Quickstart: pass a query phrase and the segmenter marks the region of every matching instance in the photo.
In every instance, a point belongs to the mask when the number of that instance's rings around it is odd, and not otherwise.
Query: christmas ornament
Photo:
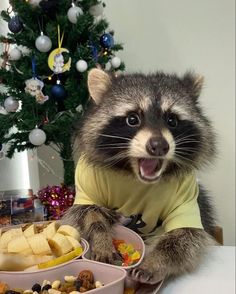
[[[61,218],[68,208],[72,206],[74,201],[75,195],[75,191],[74,187],[70,187],[63,185],[61,186],[48,186],[38,191],[38,197],[41,202],[45,207],[47,211],[48,217],[50,219],[54,219],[56,220]]]
[[[90,40],[89,43],[89,45],[91,49],[94,61],[97,63],[98,61],[98,50],[94,43]]]
[[[25,92],[35,97],[37,102],[40,104],[42,104],[49,99],[49,97],[44,95],[42,91],[43,87],[44,87],[44,83],[40,80],[36,78],[32,78],[25,81],[26,86],[25,88]]]
[[[46,135],[44,131],[40,129],[36,128],[32,130],[29,134],[29,139],[30,143],[36,146],[39,146],[45,143],[46,139]]]
[[[48,58],[48,64],[50,69],[56,74],[62,73],[69,70],[71,65],[71,59],[70,57],[68,61],[65,65],[64,61],[64,58],[62,54],[63,52],[70,53],[68,52],[70,51],[65,48],[61,48],[64,36],[64,31],[61,37],[60,34],[60,28],[58,25],[58,48],[54,49],[50,54]]]
[[[98,4],[90,7],[89,12],[89,13],[95,17],[101,16],[103,14],[103,10],[104,10],[102,2]]]
[[[78,23],[77,22],[78,17],[81,15],[83,15],[83,12],[81,8],[77,6],[75,6],[72,2],[72,7],[70,8],[69,9],[67,13],[67,16],[70,22],[74,24]]]
[[[33,77],[25,81],[25,86],[26,84],[25,91],[25,92],[36,98],[36,101],[40,104],[42,104],[49,99],[49,97],[44,95],[42,91],[44,85],[43,81],[39,80],[36,76],[36,63],[34,55],[32,58],[32,71]]]
[[[103,48],[107,48],[109,49],[113,47],[114,45],[114,39],[112,35],[108,33],[103,34],[100,38],[100,43]]]
[[[16,61],[20,59],[22,57],[22,53],[21,50],[20,50],[16,47],[14,48],[10,51],[9,56],[10,60]]]
[[[10,96],[9,97],[5,99],[4,104],[4,106],[7,112],[16,112],[19,106],[19,103],[14,97]]]
[[[52,43],[50,38],[47,36],[42,33],[44,32],[41,32],[41,35],[36,39],[35,44],[36,48],[41,52],[46,52],[50,51],[51,47],[52,47]]]
[[[119,68],[121,64],[121,62],[120,58],[115,56],[115,58],[114,56],[111,60],[111,64],[113,68]]]
[[[39,7],[39,3],[43,0],[28,0],[29,4],[34,7]]]
[[[86,71],[88,67],[88,65],[86,61],[81,59],[82,60],[77,61],[76,63],[76,67],[77,71],[82,72]]]
[[[8,113],[4,107],[0,106],[0,114],[4,115],[8,114]]]
[[[9,30],[13,33],[17,33],[21,31],[23,27],[23,24],[20,18],[18,17],[20,16],[13,16],[8,23],[8,26]]]
[[[62,101],[66,98],[67,94],[67,93],[63,85],[60,84],[60,81],[57,81],[57,84],[52,87],[51,92],[52,97],[58,102]]]
[[[8,63],[9,55],[10,44],[7,39],[3,41],[4,45],[4,47],[3,52],[1,57],[2,59],[2,63],[0,64],[0,68],[2,68],[6,69]],[[0,82],[1,84],[2,80],[0,77]]]

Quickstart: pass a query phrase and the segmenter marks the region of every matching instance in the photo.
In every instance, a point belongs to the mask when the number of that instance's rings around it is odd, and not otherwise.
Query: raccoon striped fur
[[[85,156],[89,167],[99,171],[108,169],[115,172],[118,177],[121,173],[129,176],[125,179],[129,185],[130,178],[131,193],[123,201],[120,207],[115,207],[109,204],[102,204],[96,201],[96,195],[85,195],[92,198],[93,202],[89,203],[80,201],[67,211],[62,221],[76,226],[89,241],[92,253],[92,258],[99,261],[112,262],[112,238],[111,234],[113,225],[118,223],[123,212],[122,208],[135,197],[138,184],[142,185],[142,207],[132,208],[139,225],[136,229],[140,233],[140,224],[146,224],[141,215],[148,203],[145,202],[146,192],[159,186],[165,181],[165,192],[168,196],[168,188],[171,181],[181,185],[183,180],[197,170],[211,162],[215,153],[215,136],[210,122],[203,113],[198,100],[203,84],[203,77],[187,72],[182,78],[174,74],[169,75],[159,72],[150,75],[138,74],[129,74],[115,78],[100,69],[92,69],[88,75],[88,86],[92,102],[90,108],[86,111],[81,128],[76,135],[75,150],[79,149],[80,155]],[[195,192],[197,188],[196,206],[200,211],[199,215],[202,226],[193,226],[187,221],[183,225],[179,225],[174,229],[168,229],[161,234],[153,234],[156,228],[164,227],[167,220],[160,217],[165,208],[158,214],[157,225],[152,231],[152,236],[141,234],[149,248],[141,265],[130,272],[132,278],[144,283],[155,283],[166,277],[179,275],[194,270],[200,262],[206,248],[209,244],[213,244],[213,240],[210,236],[214,226],[214,210],[207,194],[194,178]],[[185,205],[177,199],[170,214]],[[159,195],[153,203],[160,210],[160,201],[166,201]],[[120,201],[121,195],[116,191],[113,196]],[[85,182],[84,186],[92,179],[88,178]],[[76,196],[80,199],[80,188]],[[170,194],[176,193],[170,190]]]

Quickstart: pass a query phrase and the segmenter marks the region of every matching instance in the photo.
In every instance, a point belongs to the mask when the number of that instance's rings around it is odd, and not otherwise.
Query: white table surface
[[[194,294],[198,293],[203,294],[235,294],[235,251],[236,247],[230,246],[216,246],[214,247],[210,247],[202,265],[194,273],[185,275],[173,281],[169,281],[166,285],[165,282],[158,294]]]

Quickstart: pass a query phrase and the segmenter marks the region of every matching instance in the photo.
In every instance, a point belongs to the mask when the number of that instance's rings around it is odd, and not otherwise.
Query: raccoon
[[[77,227],[89,241],[93,260],[112,263],[112,229],[124,216],[127,225],[142,236],[147,246],[145,258],[139,266],[128,273],[132,278],[143,283],[156,283],[166,277],[176,276],[194,270],[199,264],[207,246],[214,243],[211,235],[215,224],[213,207],[206,192],[198,183],[195,171],[211,162],[215,153],[215,135],[210,122],[202,112],[198,100],[203,84],[203,78],[189,71],[182,77],[161,72],[146,75],[138,73],[114,77],[99,69],[92,69],[88,75],[88,87],[92,102],[83,119],[82,126],[76,135],[75,150],[79,149],[80,156],[75,175],[77,194],[74,204],[66,213],[62,221]]]

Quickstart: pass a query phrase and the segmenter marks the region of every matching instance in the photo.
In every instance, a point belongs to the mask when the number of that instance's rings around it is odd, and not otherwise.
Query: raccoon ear
[[[202,75],[191,73],[193,72],[188,72],[184,75],[183,79],[183,83],[184,85],[188,90],[191,96],[196,99],[198,98],[201,92],[204,82],[204,78]]]
[[[100,69],[95,68],[95,69],[90,70],[88,74],[88,88],[90,95],[96,104],[98,104],[101,102],[104,95],[104,94],[111,85],[111,80],[109,75],[104,71]]]

